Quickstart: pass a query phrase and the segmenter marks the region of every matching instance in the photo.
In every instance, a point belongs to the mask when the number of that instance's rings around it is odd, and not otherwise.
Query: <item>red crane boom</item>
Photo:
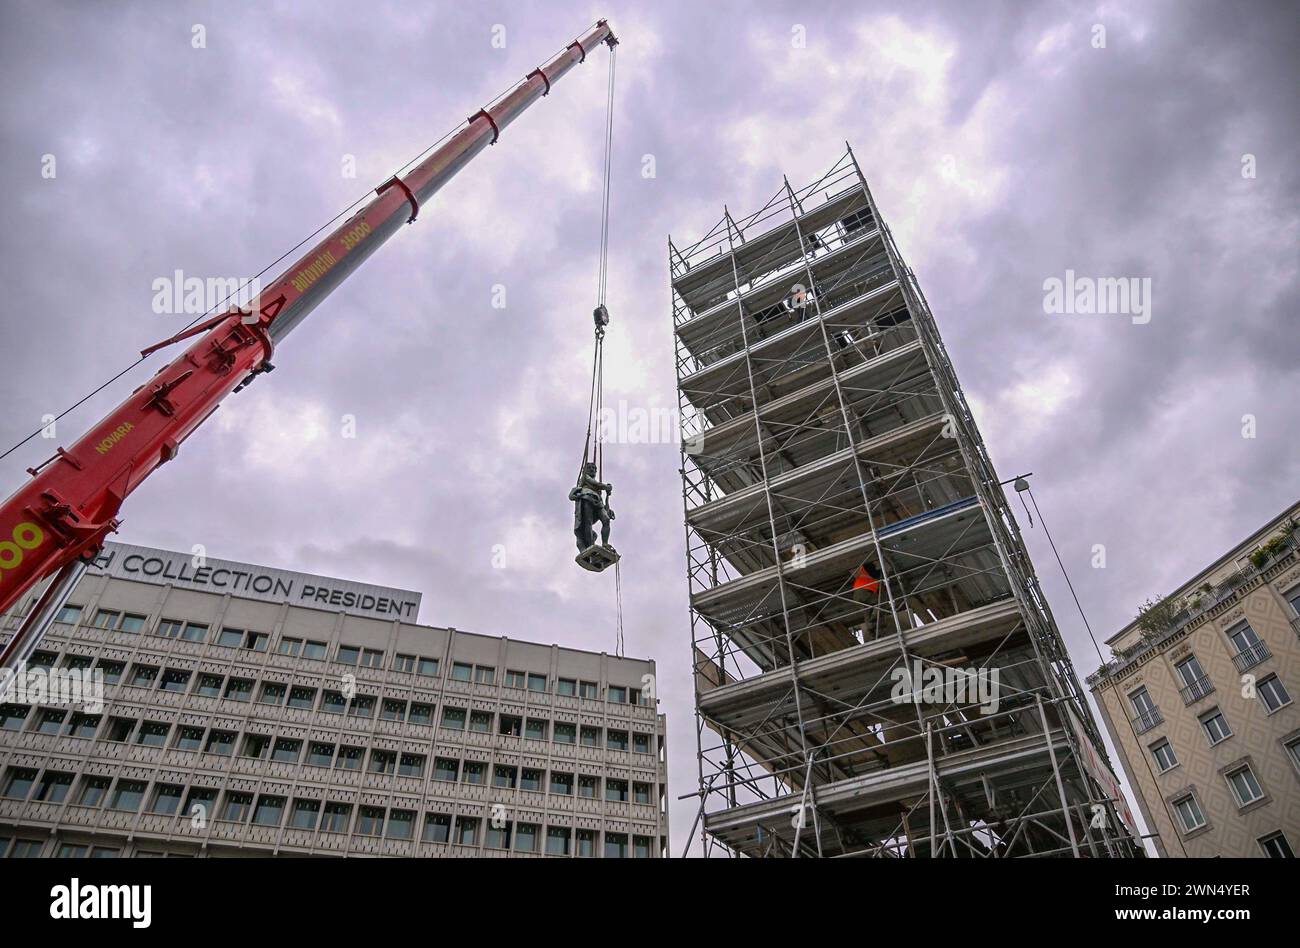
[[[91,560],[102,547],[105,537],[119,526],[118,514],[124,501],[157,467],[174,458],[185,439],[214,412],[226,395],[270,368],[274,346],[403,224],[415,221],[420,209],[445,182],[498,137],[510,123],[602,42],[612,47],[618,42],[607,22],[602,19],[559,54],[536,69],[495,104],[480,111],[402,179],[395,176],[377,189],[377,196],[267,286],[247,310],[235,308],[146,350],[144,354],[185,338],[200,336],[180,357],[167,364],[68,449],[59,448],[41,467],[28,470],[34,476],[0,506],[0,612],[7,610],[40,580],[78,560]],[[0,655],[0,667],[20,650],[23,627]]]

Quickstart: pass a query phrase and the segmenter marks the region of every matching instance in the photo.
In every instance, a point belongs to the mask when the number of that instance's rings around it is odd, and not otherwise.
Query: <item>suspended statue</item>
[[[616,517],[609,505],[609,496],[612,492],[612,485],[599,481],[597,463],[589,462],[584,465],[577,485],[570,491],[569,499],[575,502],[574,532],[577,539],[578,550],[580,554],[595,545],[594,525],[598,521],[601,525],[600,544],[608,549],[611,521]]]
[[[593,312],[595,327],[595,353],[587,435],[577,481],[569,493],[569,500],[574,503],[574,531],[578,548],[577,563],[590,571],[599,572],[618,562],[619,555],[609,543],[611,521],[616,518],[608,503],[613,485],[602,481],[603,443],[601,428],[603,403],[603,340],[610,317],[607,309],[602,302]],[[601,525],[600,544],[596,542],[595,525],[598,521]]]

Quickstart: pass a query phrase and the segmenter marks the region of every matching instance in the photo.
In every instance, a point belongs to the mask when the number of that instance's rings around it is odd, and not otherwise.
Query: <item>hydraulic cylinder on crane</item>
[[[602,42],[612,47],[618,42],[606,20],[600,20],[559,54],[537,68],[498,101],[470,117],[465,125],[403,177],[395,176],[379,187],[375,197],[266,287],[247,309],[234,308],[146,350],[144,354],[185,338],[199,337],[181,356],[166,365],[66,450],[61,446],[49,460],[29,471],[33,478],[0,505],[0,613],[8,609],[42,579],[64,569],[0,656],[0,667],[29,652],[38,614],[47,620],[60,583],[65,597],[71,568],[97,556],[107,535],[117,529],[122,502],[158,467],[176,457],[185,439],[208,418],[230,392],[272,368],[274,346],[401,226],[416,220],[421,208],[451,178],[485,148],[496,143],[505,128]]]

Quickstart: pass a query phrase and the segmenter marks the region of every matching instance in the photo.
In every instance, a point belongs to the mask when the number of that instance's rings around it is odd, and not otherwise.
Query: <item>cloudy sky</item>
[[[1126,3],[605,3],[4,3],[0,10],[0,171],[9,223],[1,233],[2,450],[193,317],[154,313],[152,281],[169,275],[251,276],[603,15],[620,33],[606,379],[608,402],[647,412],[676,408],[666,245],[702,236],[722,211],[755,209],[782,183],[812,180],[850,144],[927,295],[1002,477],[1033,470],[1036,494],[1100,638],[1118,630],[1147,596],[1167,591],[1296,499],[1300,458],[1300,334],[1297,330],[1297,19],[1288,4]],[[600,650],[614,649],[614,580],[575,567],[568,490],[582,450],[596,276],[605,52],[572,72],[308,319],[279,349],[276,373],[226,403],[181,455],[127,502],[121,540],[182,550],[201,542],[217,556],[423,590],[423,622]],[[610,445],[605,472],[617,485],[614,541],[623,554],[627,652],[658,659],[674,796],[694,790],[695,766],[678,447],[663,443]],[[1045,315],[1043,282],[1066,273],[1151,279],[1152,318]],[[1081,676],[1098,663],[1040,531],[1027,537]],[[162,355],[60,422],[58,443],[67,444],[162,362]],[[52,452],[39,438],[0,462],[7,485]],[[691,801],[673,802],[673,851],[680,852],[695,812]],[[1107,568],[1090,567],[1096,543],[1107,546]],[[356,417],[357,437],[341,437],[345,415]],[[492,308],[493,286],[505,287],[506,307]]]

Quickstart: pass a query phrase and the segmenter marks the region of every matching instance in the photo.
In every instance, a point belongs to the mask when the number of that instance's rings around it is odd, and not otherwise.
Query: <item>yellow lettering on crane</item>
[[[296,276],[292,280],[293,287],[300,293],[304,291],[313,284],[322,276],[337,262],[337,258],[328,250],[321,253]]]
[[[98,454],[103,455],[107,453],[115,447],[134,427],[132,423],[126,422],[112,432],[100,442],[95,445],[95,449]]]
[[[25,552],[33,550],[40,546],[46,536],[38,524],[28,521],[17,524],[12,531],[10,540],[0,541],[0,571],[16,569],[22,562],[25,556]]]

